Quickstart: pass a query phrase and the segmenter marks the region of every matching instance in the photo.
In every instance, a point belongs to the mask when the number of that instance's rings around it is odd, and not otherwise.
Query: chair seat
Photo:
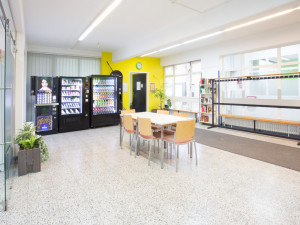
[[[130,134],[135,133],[136,133],[136,129],[132,130],[127,130],[129,129],[124,128],[127,133],[132,133]]]
[[[174,133],[169,135],[164,136],[163,140],[169,142],[174,142]],[[189,139],[183,140],[179,140],[175,141],[175,144],[182,144],[187,143],[194,140],[195,139],[191,138]]]
[[[161,132],[153,132],[153,139],[161,139]],[[152,138],[151,134],[150,136],[147,136],[139,134],[142,138],[147,139],[152,139]]]
[[[155,130],[161,129],[161,126],[156,125],[152,124],[151,127],[154,131]]]
[[[173,134],[177,131],[176,130],[170,129],[165,129],[164,131],[164,135],[175,135]]]

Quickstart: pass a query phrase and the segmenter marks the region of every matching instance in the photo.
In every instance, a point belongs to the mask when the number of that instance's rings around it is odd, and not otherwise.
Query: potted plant
[[[170,99],[171,98],[167,98],[167,104],[165,104],[165,108],[170,109],[172,107],[172,103]]]
[[[29,172],[39,172],[41,169],[41,161],[46,161],[49,157],[48,148],[44,141],[43,137],[35,134],[35,126],[29,123],[25,123],[22,130],[20,129],[18,134],[15,139],[15,144],[18,144],[19,148],[18,155],[18,170],[19,176],[25,175]]]
[[[160,108],[161,110],[163,105],[163,101],[166,97],[166,95],[164,93],[163,89],[157,88],[155,88],[153,92],[151,93],[153,93],[155,98],[159,98],[160,100]]]

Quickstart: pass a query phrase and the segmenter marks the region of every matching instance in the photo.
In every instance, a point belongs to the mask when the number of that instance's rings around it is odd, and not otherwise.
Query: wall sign
[[[141,62],[137,62],[136,65],[136,67],[138,70],[142,69],[142,63]]]
[[[123,93],[129,92],[128,91],[128,83],[127,82],[123,82]]]

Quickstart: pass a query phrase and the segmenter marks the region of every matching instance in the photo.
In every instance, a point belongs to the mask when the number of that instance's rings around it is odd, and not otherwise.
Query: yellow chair
[[[184,113],[174,112],[174,116],[184,117],[188,118],[188,114]]]
[[[151,120],[148,118],[139,118],[139,116],[137,121],[138,121],[137,125],[138,129],[135,149],[135,154],[137,154],[137,148],[138,138],[139,138],[149,142],[147,143],[150,143],[150,149],[148,152],[148,165],[150,165],[150,161],[152,144],[153,144],[155,140],[157,140],[161,139],[161,134],[160,132],[156,132],[151,129]]]
[[[158,115],[159,114],[162,114],[169,115],[169,111],[165,110],[157,110]]]
[[[130,154],[132,154],[132,150],[131,149],[134,136],[136,133],[136,128],[133,123],[133,120],[131,115],[124,114],[124,124],[123,135],[122,135],[124,138],[124,134],[125,132],[129,134],[130,136]],[[123,145],[123,141],[122,139],[122,143]],[[132,134],[132,138],[131,136]],[[122,145],[121,146],[122,148]]]
[[[121,117],[120,122],[121,129],[119,129],[123,131],[124,129],[124,124],[123,120],[124,121],[123,119],[124,115],[131,113],[135,113],[135,109],[132,109],[128,110],[121,110],[120,119]],[[121,133],[125,133],[124,132],[120,132],[120,137],[121,148],[122,148],[123,136]],[[134,121],[134,126],[136,126],[136,124]],[[131,144],[131,139],[130,141],[130,146]]]
[[[198,164],[197,159],[197,153],[195,141],[195,121],[197,120],[193,119],[195,120],[182,121],[178,121],[176,127],[176,131],[172,134],[171,134],[164,136],[163,141],[165,141],[174,145],[176,149],[176,145],[177,145],[176,158],[176,173],[178,170],[178,165],[179,149],[179,145],[183,145],[185,144],[192,145],[190,144],[194,143],[196,162],[196,166]]]

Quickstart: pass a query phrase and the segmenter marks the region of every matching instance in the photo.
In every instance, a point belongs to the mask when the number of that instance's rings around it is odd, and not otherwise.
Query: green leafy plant
[[[167,100],[167,104],[169,109],[172,107],[172,103],[169,97]]]
[[[155,98],[159,98],[160,100],[160,108],[161,110],[163,105],[163,101],[166,97],[166,95],[164,93],[163,89],[157,88],[155,88],[153,92],[151,93],[153,93]]]
[[[23,128],[24,129],[19,129],[19,132],[15,139],[15,144],[17,144],[20,146],[20,150],[25,149],[29,149],[35,147],[40,147],[41,151],[41,157],[42,161],[47,161],[45,160],[49,159],[49,155],[48,148],[45,142],[43,137],[35,134],[36,127],[31,123],[24,123]]]
[[[29,139],[25,139],[20,141],[20,144],[26,149],[31,149],[35,147],[38,147],[39,145],[39,141],[38,141],[41,137],[37,135],[32,135]]]

